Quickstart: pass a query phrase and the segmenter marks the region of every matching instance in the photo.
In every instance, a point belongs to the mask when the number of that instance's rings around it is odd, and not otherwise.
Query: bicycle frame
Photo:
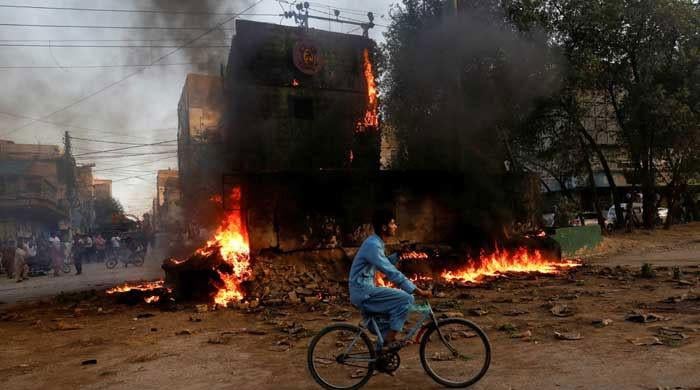
[[[411,312],[422,312],[423,316],[409,332],[405,335],[404,340],[410,340],[415,336],[414,342],[418,342],[431,323],[435,325],[441,340],[452,353],[458,353],[446,340],[437,326],[438,322],[430,303],[426,299],[426,306],[427,310],[423,310],[419,311],[415,310]],[[377,344],[375,352],[381,350],[384,344],[384,340],[381,333],[379,326],[373,316],[369,316],[368,318],[363,320],[361,324],[361,328],[372,329],[377,336]],[[362,335],[358,333],[342,355],[343,361],[356,354],[350,354],[349,352]],[[374,362],[378,359],[369,357],[364,358],[358,357],[352,357],[351,361],[367,361]]]

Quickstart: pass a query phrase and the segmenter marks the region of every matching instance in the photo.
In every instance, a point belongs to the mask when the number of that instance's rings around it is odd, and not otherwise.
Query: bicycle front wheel
[[[420,349],[420,358],[422,366],[428,375],[439,384],[452,388],[463,388],[474,384],[484,376],[490,365],[491,353],[490,343],[486,335],[478,326],[471,322],[460,318],[451,318],[439,322],[437,327],[433,326],[428,329],[421,340]]]
[[[325,389],[338,390],[358,389],[366,384],[372,376],[376,359],[374,350],[371,341],[364,331],[359,327],[347,324],[336,324],[327,327],[320,331],[310,342],[307,357],[308,368],[315,381]]]
[[[105,264],[108,269],[112,269],[116,267],[118,263],[117,259],[110,257],[105,263]]]

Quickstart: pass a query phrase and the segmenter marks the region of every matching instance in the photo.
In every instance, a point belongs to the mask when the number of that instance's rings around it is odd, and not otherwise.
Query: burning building
[[[470,274],[477,271],[464,267],[467,256],[475,258],[486,241],[493,245],[493,231],[504,227],[478,204],[499,202],[473,190],[474,177],[466,176],[464,172],[425,170],[400,171],[380,169],[380,149],[396,152],[382,142],[373,41],[359,36],[239,20],[223,79],[223,105],[219,104],[219,78],[188,77],[180,104],[179,166],[183,174],[180,178],[187,213],[195,217],[208,217],[202,205],[219,209],[214,235],[187,261],[172,258],[164,264],[168,280],[190,296],[204,293],[220,304],[244,298],[244,284],[254,277],[255,256],[269,252],[278,255],[302,252],[334,262],[344,272],[349,255],[338,248],[356,247],[372,231],[368,223],[376,206],[394,207],[400,227],[399,242],[433,247],[431,255],[416,253],[407,258],[415,267],[416,273],[439,277],[451,271]],[[482,266],[489,273],[523,269],[531,257],[527,252],[514,257],[499,251],[497,267]],[[506,176],[490,179],[494,186],[509,186]],[[476,253],[464,249],[464,241],[476,243]],[[440,246],[457,249],[437,255]],[[532,254],[541,264],[548,263],[538,254]],[[425,261],[441,256],[441,262]],[[197,107],[197,99],[208,107]],[[505,209],[511,205],[504,203],[497,205]],[[217,190],[211,190],[218,177]]]

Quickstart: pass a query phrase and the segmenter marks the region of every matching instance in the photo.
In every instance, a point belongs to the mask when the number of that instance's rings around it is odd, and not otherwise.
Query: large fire
[[[229,205],[233,210],[227,214],[214,236],[205,246],[197,251],[201,255],[210,255],[217,250],[224,261],[231,266],[232,274],[216,270],[223,284],[222,286],[217,286],[218,290],[214,297],[215,303],[224,306],[233,301],[239,301],[245,298],[241,283],[251,277],[250,260],[250,251],[248,233],[242,217],[241,206],[241,190],[239,186],[232,190],[229,199]]]
[[[376,82],[368,48],[363,50],[363,72],[367,87],[368,103],[366,112],[362,120],[358,122],[357,131],[361,132],[368,128],[377,128],[379,124],[378,113],[378,102]]]
[[[467,266],[460,270],[454,271],[446,271],[440,276],[447,281],[460,281],[478,283],[482,281],[485,276],[497,277],[509,273],[527,273],[532,272],[548,274],[555,274],[560,273],[563,268],[579,266],[579,263],[571,261],[565,261],[561,262],[545,259],[539,251],[530,252],[525,247],[511,252],[504,250],[497,250],[490,254],[482,253],[479,259],[472,265]]]
[[[526,248],[520,248],[513,251],[497,250],[490,254],[482,253],[478,260],[463,268],[455,271],[445,271],[439,276],[446,281],[458,281],[476,283],[482,283],[485,277],[499,277],[509,273],[528,273],[559,274],[563,269],[580,266],[580,263],[573,261],[556,261],[545,259],[539,251],[530,251]],[[402,255],[400,259],[423,260],[428,258],[427,254],[420,252],[411,252]],[[375,274],[375,285],[382,287],[392,287],[392,283],[385,279],[378,270]],[[409,278],[414,282],[428,282],[432,280],[429,276],[415,276]]]

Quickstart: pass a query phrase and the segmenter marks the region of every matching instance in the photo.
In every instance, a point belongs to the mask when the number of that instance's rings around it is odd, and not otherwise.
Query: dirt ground
[[[607,239],[595,252],[586,254],[586,265],[566,275],[503,278],[477,287],[439,288],[445,297],[431,299],[432,306],[462,315],[483,327],[493,344],[492,367],[475,389],[700,389],[700,284],[700,224],[680,226],[672,231],[640,232]],[[145,304],[133,307],[115,304],[112,298],[102,295],[62,295],[54,299],[0,308],[0,388],[7,389],[297,389],[317,388],[306,370],[306,348],[312,333],[345,316],[348,323],[358,323],[359,315],[349,306],[323,304],[262,308],[246,312],[235,309],[199,312],[192,305],[173,312],[163,312]],[[422,370],[415,344],[401,351],[402,366],[394,377],[378,373],[366,386],[371,389],[439,388]],[[634,310],[657,314],[663,320],[646,323],[626,322],[625,317]],[[558,340],[554,331],[580,332],[582,339],[573,341]],[[643,278],[639,266],[646,262],[654,264],[654,278]],[[573,314],[565,317],[554,316],[550,309],[566,305]],[[594,327],[593,320],[612,319],[612,325]],[[673,279],[673,266],[682,264],[680,281]],[[650,341],[662,343],[658,345],[634,345]],[[474,315],[477,308],[489,312],[484,315]],[[529,329],[532,337],[517,337]],[[95,358],[96,364],[81,364]]]

